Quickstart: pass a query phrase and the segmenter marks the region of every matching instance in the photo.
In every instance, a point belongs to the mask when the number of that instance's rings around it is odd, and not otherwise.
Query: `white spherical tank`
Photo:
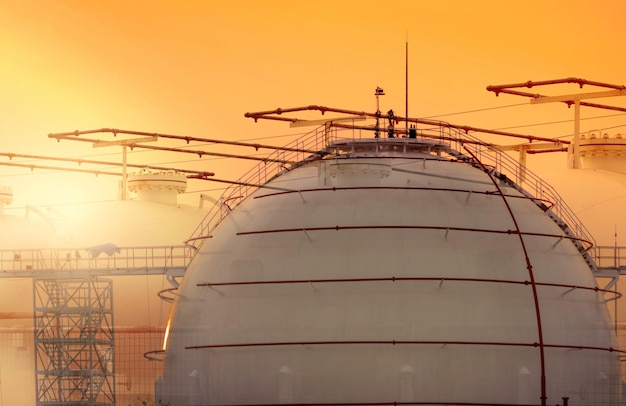
[[[626,219],[623,215],[623,209],[626,202],[626,141],[621,134],[609,134],[603,131],[591,131],[581,136],[580,145],[581,169],[566,169],[564,165],[546,172],[543,176],[547,181],[555,187],[593,234],[598,245],[603,246],[625,246],[623,235],[626,231]]]
[[[449,152],[440,144],[408,139],[375,139],[334,144],[336,153],[301,163],[270,180],[229,211],[216,229],[210,233],[187,271],[171,316],[163,379],[156,386],[161,405],[393,404],[559,404],[567,397],[570,405],[610,405],[619,403],[619,358],[605,301],[614,295],[598,288],[584,253],[584,245],[554,213],[551,202],[531,197],[503,176],[467,156]]]

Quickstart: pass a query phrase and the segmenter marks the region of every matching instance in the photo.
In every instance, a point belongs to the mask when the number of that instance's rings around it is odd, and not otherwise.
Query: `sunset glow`
[[[27,250],[53,247],[67,249],[54,263],[70,273],[72,264],[95,262],[86,249],[103,243],[113,247],[183,245],[225,188],[274,150],[268,147],[285,145],[310,131],[310,127],[289,127],[289,123],[245,118],[244,113],[314,105],[338,108],[324,117],[317,111],[297,112],[317,120],[348,110],[372,113],[393,111],[398,115],[569,141],[575,132],[574,109],[562,103],[531,104],[528,98],[487,91],[487,86],[573,77],[626,86],[626,55],[624,51],[626,2],[615,0],[472,0],[393,0],[385,2],[346,0],[289,1],[143,0],[0,0],[0,192],[11,190],[0,203],[0,251],[5,250],[2,265],[31,270],[35,261],[25,261]],[[175,348],[176,322],[170,334],[170,304],[179,294],[157,297],[179,282],[160,275],[133,274],[116,277],[116,327],[121,326],[128,343],[134,332],[151,332],[149,338],[129,344],[118,372],[120,399],[138,401],[134,393],[152,393],[162,364],[151,363],[137,382],[137,365],[145,366],[144,352],[161,349]],[[0,279],[0,327],[8,340],[0,349],[0,382],[0,404],[34,404],[33,289],[31,277]],[[624,176],[592,169],[574,180],[567,171],[566,152],[527,154],[528,169],[557,182],[566,201],[578,199],[577,214],[593,222],[589,228],[601,245],[622,245],[626,219],[610,216],[626,199]],[[208,174],[187,179],[164,196],[164,179],[152,190],[131,190],[122,202],[122,171],[139,172],[149,165],[184,180],[184,171]],[[626,112],[581,108],[580,131],[615,138],[626,136]],[[517,90],[558,95],[598,91],[598,87],[560,84],[546,88],[521,88]],[[157,133],[177,136],[154,138],[151,149],[122,142],[139,133],[146,139]],[[485,140],[510,147],[512,156],[517,157],[516,145],[527,141],[490,135]],[[626,109],[626,96],[592,100]],[[148,263],[156,256],[152,252],[141,259]],[[54,133],[72,134],[55,140]],[[191,141],[183,136],[206,139]]]
[[[315,104],[374,111],[373,89],[378,85],[386,90],[380,107],[403,112],[405,103],[405,42],[409,41],[409,114],[420,118],[526,103],[518,98],[504,95],[498,98],[484,89],[488,85],[574,76],[617,84],[626,83],[622,73],[626,58],[620,50],[626,31],[620,20],[625,10],[621,1],[556,1],[552,2],[442,1],[394,1],[383,4],[354,1],[292,4],[286,1],[222,3],[213,1],[169,2],[81,2],[2,2],[0,17],[3,33],[0,45],[3,56],[0,103],[4,117],[0,123],[3,151],[120,159],[121,149],[94,150],[81,143],[57,142],[46,138],[47,133],[109,127],[238,140],[266,137],[277,132],[290,133],[284,126],[260,126],[242,117],[246,111]],[[489,128],[511,127],[572,119],[572,112],[562,105],[521,107],[445,117],[441,119]],[[572,133],[571,122],[557,125],[526,127],[518,130],[548,136],[562,136]],[[233,162],[207,160],[205,165],[222,177],[232,178]],[[132,154],[133,160],[166,163],[182,159],[170,154]],[[15,205],[24,204],[22,186],[10,185],[16,190]],[[3,167],[1,183],[22,183],[6,177],[15,172]],[[583,119],[605,114],[585,109]],[[593,128],[609,125],[595,120],[585,126]],[[625,106],[626,100],[610,100]]]

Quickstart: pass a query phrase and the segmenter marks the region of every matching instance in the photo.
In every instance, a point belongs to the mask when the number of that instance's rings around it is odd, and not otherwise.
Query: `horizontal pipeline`
[[[338,345],[440,345],[444,346],[451,345],[499,346],[524,347],[537,348],[541,345],[536,342],[506,342],[460,341],[415,340],[363,340],[359,341],[353,340],[348,341],[305,341],[283,342],[269,342],[247,343],[204,345],[186,346],[186,350],[205,349],[234,348],[251,347],[283,346]],[[552,344],[543,344],[543,348],[551,348],[577,350],[592,350],[622,353],[626,353],[626,350],[621,350],[611,347],[604,347],[573,345]]]
[[[514,235],[548,237],[568,239],[572,241],[578,241],[591,247],[593,246],[592,242],[579,238],[571,236],[544,233],[524,232],[520,232],[511,229],[503,230],[459,227],[441,226],[402,225],[372,225],[342,226],[336,225],[334,226],[276,229],[249,231],[244,231],[236,233],[236,235],[246,235],[265,234],[289,232],[316,231],[362,230],[367,229],[420,229],[433,230],[454,231],[477,232]]]
[[[393,282],[416,281],[434,281],[442,283],[447,281],[458,282],[477,282],[507,284],[524,285],[530,285],[533,283],[527,280],[521,281],[499,279],[446,277],[393,277],[365,278],[320,279],[292,280],[245,281],[208,283],[199,283],[195,286],[202,287],[233,286],[250,285],[289,284],[339,283],[374,282]],[[619,295],[618,291],[605,289],[601,289],[596,286],[592,287],[564,284],[535,282],[534,285],[548,287],[559,287],[571,290],[577,289]]]

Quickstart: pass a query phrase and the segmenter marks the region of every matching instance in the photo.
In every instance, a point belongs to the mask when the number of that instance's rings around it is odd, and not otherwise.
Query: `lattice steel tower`
[[[111,280],[90,276],[82,278],[63,279],[35,278],[33,284],[34,296],[36,390],[38,406],[67,405],[115,405],[115,383],[112,284]]]

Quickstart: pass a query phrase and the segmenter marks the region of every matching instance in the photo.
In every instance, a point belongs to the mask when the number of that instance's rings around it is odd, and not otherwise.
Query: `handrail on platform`
[[[196,252],[187,245],[157,246],[142,246],[118,247],[112,244],[103,245],[85,248],[16,249],[0,250],[0,277],[33,276],[33,275],[44,276],[48,273],[59,272],[87,271],[93,275],[124,274],[124,272],[131,274],[140,273],[166,274],[171,269],[186,269]]]

